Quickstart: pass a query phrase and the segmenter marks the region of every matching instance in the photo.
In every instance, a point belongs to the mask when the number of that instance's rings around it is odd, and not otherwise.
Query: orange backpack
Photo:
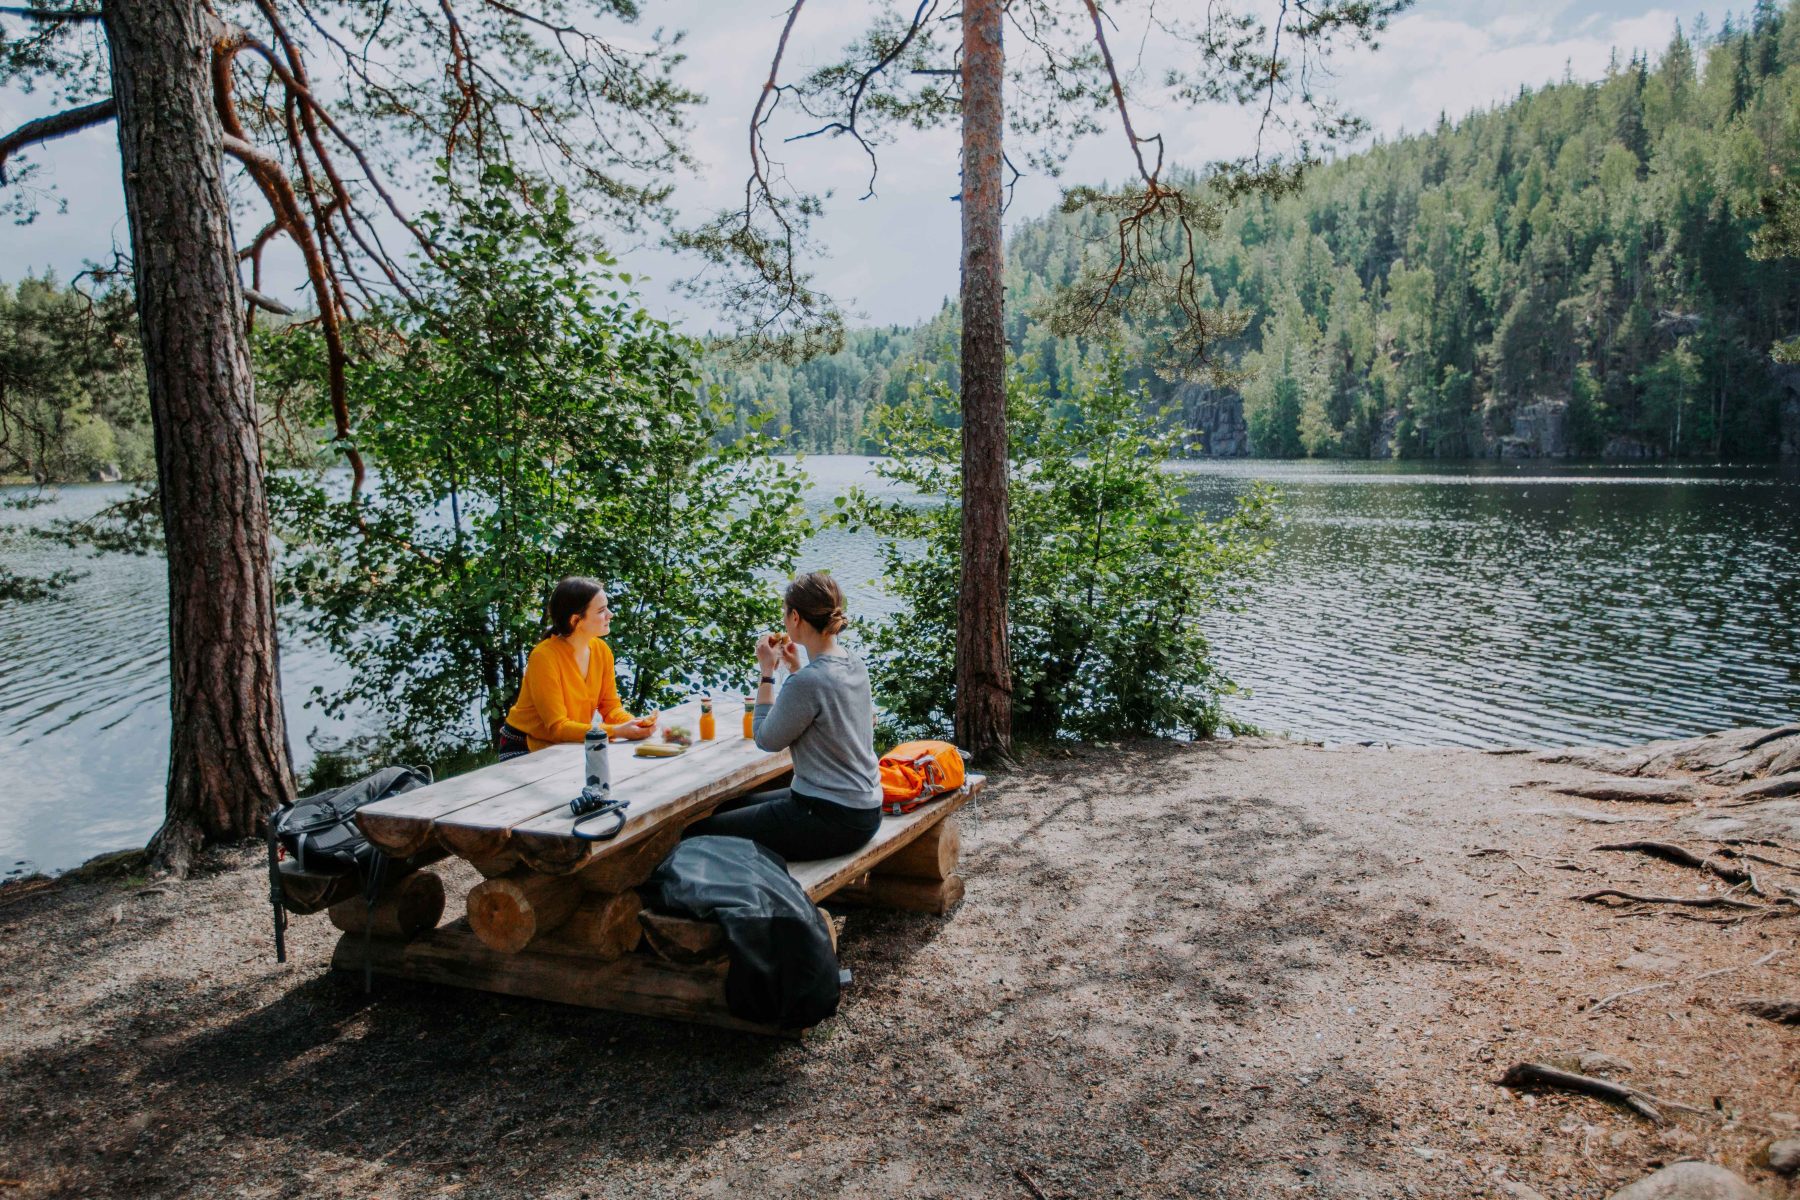
[[[890,815],[899,815],[910,812],[936,796],[962,787],[965,780],[963,753],[950,743],[934,740],[922,740],[899,744],[881,758],[879,764],[883,793],[882,811]]]

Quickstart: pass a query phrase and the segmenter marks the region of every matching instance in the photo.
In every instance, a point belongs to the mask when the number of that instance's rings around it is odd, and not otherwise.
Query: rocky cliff
[[[1234,391],[1185,382],[1174,390],[1171,399],[1185,428],[1191,431],[1190,452],[1198,456],[1217,458],[1247,457],[1251,452],[1249,434],[1244,414],[1242,397]]]
[[[1784,462],[1800,462],[1800,364],[1782,364],[1773,368],[1779,385],[1782,389],[1782,400],[1779,411],[1779,459]]]
[[[1504,409],[1489,409],[1484,420],[1484,446],[1487,456],[1511,460],[1568,458],[1571,451],[1568,434],[1568,404],[1566,400],[1544,397],[1513,407],[1509,415]]]

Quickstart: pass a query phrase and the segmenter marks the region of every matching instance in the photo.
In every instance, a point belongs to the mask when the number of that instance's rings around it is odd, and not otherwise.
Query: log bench
[[[372,842],[413,867],[389,882],[371,910],[359,896],[330,905],[333,923],[344,930],[332,958],[336,968],[765,1033],[789,1033],[736,1020],[725,1007],[723,942],[718,925],[644,911],[637,889],[680,839],[682,829],[732,797],[767,786],[789,772],[787,752],[766,753],[744,738],[717,738],[673,759],[637,758],[629,745],[611,747],[614,793],[632,800],[626,825],[612,841],[589,842],[574,838],[566,801],[581,786],[580,746],[557,746],[365,807],[358,821]],[[972,775],[967,786],[903,816],[886,817],[869,845],[841,858],[795,864],[792,871],[813,901],[945,913],[963,896],[955,812],[983,787],[985,778]],[[445,854],[463,857],[483,876],[466,897],[461,919],[440,927],[444,903],[442,879],[416,866]],[[698,708],[666,714],[692,726]]]

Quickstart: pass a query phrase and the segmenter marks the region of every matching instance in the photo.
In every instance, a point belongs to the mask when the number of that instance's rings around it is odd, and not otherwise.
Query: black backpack
[[[284,853],[298,872],[314,875],[357,875],[365,901],[372,903],[382,884],[387,857],[367,840],[353,819],[358,808],[428,785],[433,781],[429,768],[391,765],[346,786],[301,799],[270,814],[266,824],[272,908],[278,962],[285,962],[285,934],[287,910],[304,911],[288,900],[283,883],[282,860]]]

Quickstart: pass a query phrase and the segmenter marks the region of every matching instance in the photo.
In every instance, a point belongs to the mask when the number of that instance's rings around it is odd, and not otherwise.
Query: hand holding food
[[[787,634],[780,632],[776,632],[757,638],[755,651],[758,664],[763,674],[772,674],[781,661],[782,649],[788,642]]]
[[[655,730],[659,715],[655,712],[609,728],[611,735],[622,739],[636,741],[649,737]]]

